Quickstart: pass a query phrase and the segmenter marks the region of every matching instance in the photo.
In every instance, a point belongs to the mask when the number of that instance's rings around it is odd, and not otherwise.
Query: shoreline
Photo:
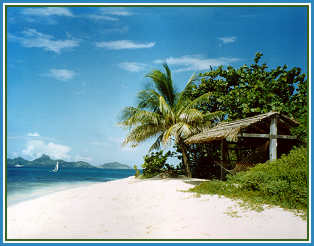
[[[7,206],[10,207],[20,203],[36,199],[60,192],[82,187],[86,187],[86,186],[99,183],[100,182],[91,182],[83,181],[79,182],[69,182],[50,184],[49,186],[43,187],[39,186],[31,191],[27,192],[27,196],[25,198],[25,193],[13,191],[11,195],[8,195],[8,200],[7,198],[8,203]],[[21,194],[24,194],[24,197],[22,198]],[[112,180],[107,180],[109,181],[105,181],[103,182],[108,182]]]
[[[72,189],[83,187],[90,185],[102,183],[109,182],[116,180],[120,180],[118,179],[109,179],[105,181],[75,181],[55,183],[47,184],[43,184],[39,185],[31,190],[31,191],[26,192],[16,191],[9,192],[7,193],[12,193],[6,198],[8,198],[8,202],[7,206],[10,207],[17,204],[36,199],[49,195]]]
[[[194,193],[184,192],[195,185],[186,183],[183,179],[154,179],[142,180],[131,177],[72,188],[11,205],[7,209],[7,231],[8,239],[122,239],[307,239],[307,222],[291,212],[278,207],[267,208],[261,212],[245,210],[239,206],[237,202],[227,198],[214,195],[204,195],[198,196]]]

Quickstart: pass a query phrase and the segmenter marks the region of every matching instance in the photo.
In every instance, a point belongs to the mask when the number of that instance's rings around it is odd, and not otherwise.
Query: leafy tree
[[[167,153],[163,154],[163,151],[159,151],[157,152],[153,152],[144,156],[144,162],[142,166],[143,170],[143,175],[146,177],[152,177],[162,172],[162,171],[170,169],[171,166],[170,165],[166,163],[167,159],[172,156],[172,154],[169,150]]]
[[[188,146],[183,142],[186,138],[198,132],[205,127],[210,126],[212,120],[219,115],[219,112],[214,113],[202,112],[196,108],[201,103],[208,101],[208,97],[210,93],[203,93],[200,97],[196,97],[192,100],[189,96],[193,86],[193,82],[197,77],[192,76],[182,92],[176,92],[173,85],[170,68],[164,63],[165,74],[157,69],[145,76],[151,79],[151,88],[145,89],[139,92],[138,97],[138,103],[137,107],[128,107],[124,109],[120,123],[129,129],[129,133],[124,141],[124,145],[130,143],[134,146],[150,138],[155,138],[156,140],[149,150],[159,149],[162,144],[166,145],[173,141],[178,147],[182,154],[184,166],[188,177],[192,177],[189,160],[188,151]]]
[[[262,53],[256,53],[254,61],[251,65],[244,65],[237,68],[230,66],[226,68],[222,66],[215,69],[210,68],[208,72],[203,73],[199,75],[200,80],[194,83],[189,93],[192,100],[206,94],[209,98],[196,108],[202,112],[212,112],[219,111],[224,112],[220,120],[230,121],[244,118],[271,111],[277,111],[297,120],[301,124],[291,132],[298,136],[299,144],[303,144],[306,142],[307,128],[307,88],[308,84],[305,76],[298,67],[288,70],[286,65],[280,66],[276,68],[269,68],[266,63],[261,64]],[[220,143],[216,142],[210,142],[204,149],[204,144],[196,144],[190,147],[191,151],[189,154],[191,158],[192,170],[195,176],[202,176],[206,166],[208,175],[219,174],[219,168],[208,164],[220,158]]]
[[[280,66],[274,69],[269,69],[266,63],[260,64],[260,60],[264,54],[258,52],[254,59],[254,63],[249,66],[245,64],[237,69],[229,66],[226,69],[221,66],[214,70],[200,74],[201,80],[199,84],[195,83],[190,95],[192,100],[209,92],[211,92],[209,100],[198,109],[204,111],[222,111],[225,113],[224,118],[229,121],[248,117],[258,114],[273,111],[277,111],[297,120],[301,123],[299,127],[296,131],[301,140],[306,134],[307,100],[307,81],[304,74],[301,73],[301,69],[295,67],[287,71],[287,65]]]

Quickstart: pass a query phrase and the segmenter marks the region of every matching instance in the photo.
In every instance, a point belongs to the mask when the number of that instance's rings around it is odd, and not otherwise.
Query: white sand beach
[[[236,202],[226,198],[220,198],[215,195],[203,195],[199,197],[189,192],[181,192],[194,186],[179,179],[149,180],[139,180],[132,177],[129,178],[65,190],[10,206],[7,211],[8,221],[7,220],[8,239],[306,239],[307,233],[307,222],[290,212],[277,207],[267,208],[262,212],[248,211],[242,210]]]

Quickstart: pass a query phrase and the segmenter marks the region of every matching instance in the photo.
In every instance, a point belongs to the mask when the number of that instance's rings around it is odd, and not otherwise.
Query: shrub
[[[134,165],[135,175],[135,177],[139,177],[140,175],[140,170],[138,170],[137,165]]]
[[[144,164],[142,165],[143,169],[143,175],[146,177],[152,177],[165,171],[168,170],[172,169],[172,167],[168,164],[166,162],[168,157],[172,156],[172,152],[169,151],[165,154],[163,154],[163,151],[158,151],[160,152],[153,152],[150,154],[145,156],[144,159]]]
[[[259,164],[245,172],[241,172],[233,176],[228,174],[227,181],[211,181],[203,183],[193,188],[192,191],[205,194],[218,194],[233,198],[239,198],[243,200],[269,204],[278,205],[284,208],[307,210],[308,194],[308,165],[306,155],[306,149],[303,147],[292,150],[288,155],[284,155],[279,159],[275,161]]]

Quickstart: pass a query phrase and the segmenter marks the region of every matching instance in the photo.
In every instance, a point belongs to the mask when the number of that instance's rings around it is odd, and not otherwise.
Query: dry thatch
[[[295,126],[299,124],[296,121],[285,116],[277,112],[268,112],[270,113],[261,114],[256,116],[243,119],[230,122],[221,123],[214,127],[203,131],[202,132],[191,137],[184,141],[188,144],[199,143],[204,143],[216,140],[226,139],[228,141],[232,141],[236,142],[238,138],[238,135],[242,129],[246,128],[252,125],[265,120],[278,114],[279,121],[283,122],[290,127],[291,126]]]

